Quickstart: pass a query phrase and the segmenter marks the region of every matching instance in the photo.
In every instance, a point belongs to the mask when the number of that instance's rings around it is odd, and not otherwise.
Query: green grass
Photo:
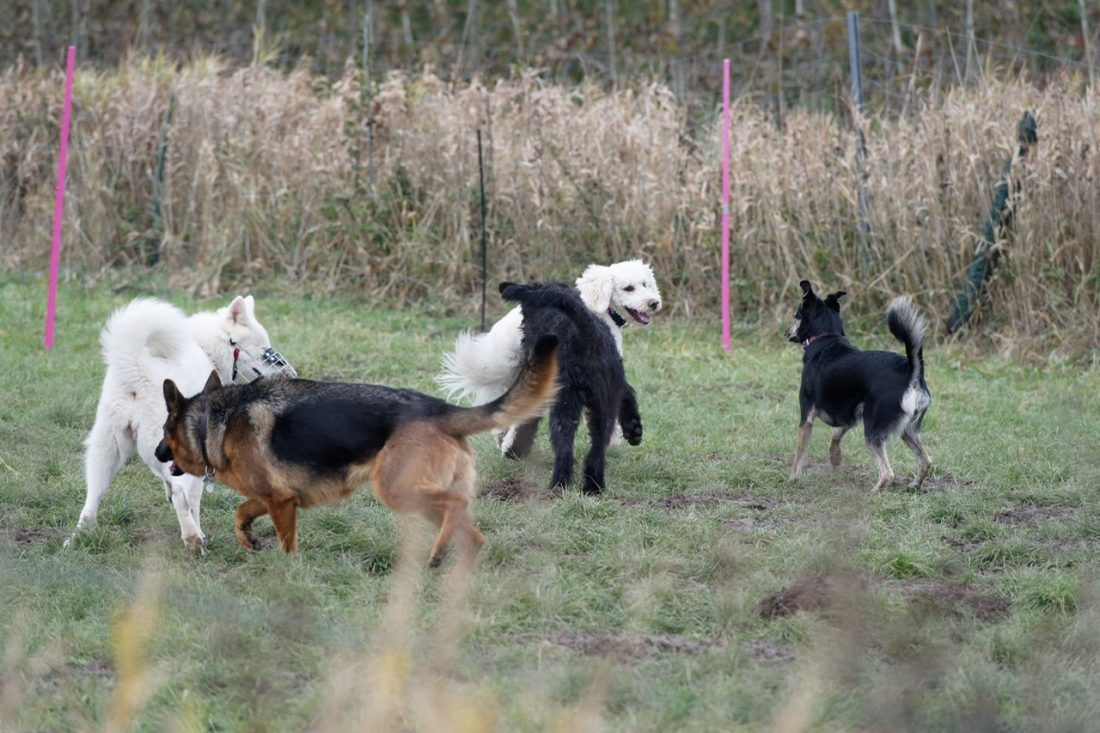
[[[525,465],[501,460],[488,436],[475,437],[480,485],[498,493],[520,481],[526,496],[480,499],[475,512],[488,540],[467,593],[450,591],[447,571],[427,570],[427,533],[410,531],[365,488],[346,503],[301,514],[299,555],[240,550],[230,528],[237,495],[221,485],[203,499],[208,553],[189,556],[162,490],[139,461],[128,464],[105,497],[98,526],[63,550],[84,499],[82,441],[91,424],[103,371],[96,340],[105,318],[138,291],[62,283],[56,348],[42,351],[44,281],[7,275],[0,284],[0,729],[16,731],[96,729],[247,731],[403,729],[573,730],[603,724],[610,730],[770,730],[782,719],[794,730],[1087,730],[1100,712],[1100,589],[1095,572],[1100,513],[1093,496],[1100,477],[1100,372],[1060,366],[1037,371],[995,359],[975,360],[933,336],[926,350],[933,401],[923,434],[935,464],[923,493],[903,489],[915,462],[900,442],[889,445],[899,484],[873,496],[874,466],[857,433],[848,437],[841,469],[827,466],[828,429],[818,425],[802,484],[787,482],[795,439],[800,351],[780,338],[781,326],[737,331],[732,352],[724,354],[713,322],[664,320],[625,333],[628,375],[639,391],[646,433],[641,448],[617,447],[609,458],[608,491],[600,497],[545,495],[551,461],[544,431]],[[437,393],[432,377],[458,331],[474,321],[428,310],[387,311],[358,299],[287,295],[272,287],[257,287],[258,312],[278,348],[308,377],[382,382]],[[812,577],[825,578],[823,600],[791,615],[764,619],[761,602]],[[853,303],[851,338],[864,346],[886,346],[885,325]],[[154,282],[144,288],[190,309],[221,305],[223,299],[193,303]]]

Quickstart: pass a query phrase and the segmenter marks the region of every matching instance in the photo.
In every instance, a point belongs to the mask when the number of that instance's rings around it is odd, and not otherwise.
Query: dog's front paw
[[[259,541],[252,530],[251,525],[242,527],[240,526],[236,527],[235,535],[240,545],[246,550],[257,551],[261,550],[261,545]]]
[[[191,535],[183,538],[186,547],[191,553],[197,556],[203,555],[205,551],[204,544],[204,538],[200,535]]]
[[[621,424],[623,436],[630,445],[635,446],[639,445],[642,441],[643,435],[643,426],[640,419],[630,419]]]

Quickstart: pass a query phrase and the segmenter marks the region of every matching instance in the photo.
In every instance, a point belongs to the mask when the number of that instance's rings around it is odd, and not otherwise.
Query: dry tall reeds
[[[534,72],[497,83],[450,87],[429,73],[391,77],[365,94],[355,68],[334,83],[301,71],[285,74],[257,65],[234,69],[208,57],[178,68],[163,61],[137,59],[109,71],[82,69],[76,83],[64,262],[84,274],[148,258],[157,147],[170,94],[175,95],[162,200],[164,226],[161,264],[177,283],[202,294],[271,274],[319,290],[354,288],[397,304],[428,297],[475,309],[479,296],[477,128],[485,135],[492,279],[572,277],[587,263],[642,255],[654,264],[673,309],[684,316],[716,310],[718,289],[719,135],[716,109],[695,120],[664,86],[643,84],[613,92],[590,86],[571,88],[546,84]],[[793,110],[779,127],[760,109],[742,100],[734,108],[732,199],[734,306],[739,317],[770,319],[789,308],[795,283],[803,277],[853,293],[852,307],[873,314],[893,294],[910,293],[941,327],[974,250],[1001,169],[1014,150],[1016,120],[1028,109],[1039,121],[1039,144],[1015,172],[1024,193],[979,325],[1007,350],[1088,354],[1100,333],[1100,262],[1094,213],[1099,208],[1096,93],[1073,78],[1040,87],[1017,80],[956,89],[902,117],[866,119],[870,237],[863,238],[858,220],[854,134],[849,119]],[[0,74],[0,264],[7,268],[44,268],[47,263],[61,79],[16,66]]]

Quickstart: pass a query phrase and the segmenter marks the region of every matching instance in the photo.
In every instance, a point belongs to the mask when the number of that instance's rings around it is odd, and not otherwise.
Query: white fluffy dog
[[[229,305],[215,311],[200,312],[188,317],[174,305],[154,299],[137,299],[112,314],[101,333],[101,343],[106,372],[94,424],[86,440],[85,460],[87,495],[77,526],[78,531],[94,524],[102,497],[120,470],[135,451],[163,483],[167,497],[176,511],[185,545],[193,552],[202,553],[205,538],[199,526],[199,510],[204,480],[190,475],[172,476],[167,465],[155,459],[154,450],[162,438],[167,412],[162,388],[166,378],[171,378],[186,396],[200,392],[213,369],[225,385],[240,377],[247,381],[270,374],[296,375],[292,367],[273,349],[267,332],[256,319],[253,296],[235,298]]]
[[[457,339],[454,351],[443,356],[443,371],[436,380],[451,397],[460,396],[467,398],[475,405],[488,403],[506,392],[518,373],[522,359],[522,310],[517,306],[483,334],[462,332]],[[582,300],[591,311],[607,323],[613,335],[617,349],[622,355],[622,330],[632,322],[649,326],[653,316],[662,306],[661,297],[652,268],[642,261],[635,259],[608,265],[589,265],[575,283]],[[495,431],[503,455],[508,456],[514,443],[518,426],[512,426],[502,433]],[[621,431],[617,425],[611,444],[621,441]]]

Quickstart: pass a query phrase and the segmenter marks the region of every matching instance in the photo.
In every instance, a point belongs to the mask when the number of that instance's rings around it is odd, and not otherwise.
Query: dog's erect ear
[[[174,382],[170,379],[165,379],[163,385],[163,392],[167,409],[170,415],[177,415],[180,411],[185,400]]]
[[[202,392],[207,392],[211,390],[216,389],[222,386],[220,378],[216,370],[212,370],[203,388]]]
[[[838,312],[840,309],[839,299],[847,293],[844,291],[838,291],[828,295],[824,301],[826,306]]]
[[[233,323],[242,324],[250,322],[254,311],[254,302],[252,296],[245,298],[237,295],[228,307],[228,314],[229,318]]]
[[[799,283],[803,294],[803,298],[807,298],[813,296],[812,286],[808,280],[803,280]]]
[[[615,284],[613,271],[610,267],[601,265],[589,265],[575,283],[582,300],[589,309],[596,313],[604,313],[610,306]]]

